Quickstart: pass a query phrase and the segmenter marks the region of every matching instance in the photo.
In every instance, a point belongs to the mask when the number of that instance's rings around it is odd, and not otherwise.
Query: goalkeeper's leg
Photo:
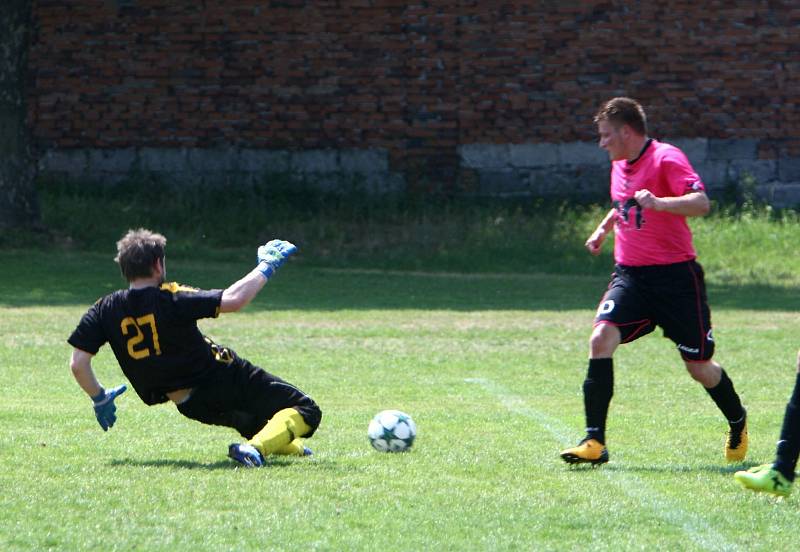
[[[298,410],[294,408],[286,408],[276,413],[261,430],[248,441],[254,446],[265,456],[272,454],[291,454],[304,455],[302,443],[296,443],[299,437],[309,434],[312,430]]]
[[[232,424],[247,441],[244,447],[251,446],[264,457],[274,454],[307,456],[311,453],[300,439],[312,436],[320,423],[322,414],[320,409],[313,399],[289,383],[236,356],[233,369],[236,373],[237,399]]]
[[[312,450],[305,446],[303,440],[298,438],[288,444],[277,449],[274,454],[278,455],[299,456],[308,456],[312,455]]]

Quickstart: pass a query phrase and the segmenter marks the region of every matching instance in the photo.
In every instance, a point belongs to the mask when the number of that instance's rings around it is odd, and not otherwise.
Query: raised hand
[[[276,239],[270,241],[266,244],[259,247],[257,251],[258,270],[267,278],[271,277],[274,273],[285,261],[288,257],[297,251],[297,247],[293,244],[287,241]]]

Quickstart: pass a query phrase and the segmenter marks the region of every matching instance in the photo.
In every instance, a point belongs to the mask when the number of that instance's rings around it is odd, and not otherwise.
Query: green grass
[[[800,496],[781,501],[740,491],[721,455],[726,426],[703,390],[687,376],[673,345],[656,333],[619,350],[609,429],[611,463],[599,469],[570,469],[558,460],[559,449],[576,443],[583,425],[581,386],[593,313],[611,270],[611,247],[596,259],[583,251],[583,242],[606,208],[536,203],[310,196],[296,192],[268,193],[265,188],[178,190],[149,180],[101,188],[44,181],[39,190],[46,232],[7,232],[0,235],[0,462],[0,550],[238,550],[243,549],[388,550],[792,550]],[[168,234],[168,278],[207,288],[226,286],[252,267],[256,245],[274,236],[295,241],[302,251],[244,312],[200,323],[204,332],[312,394],[325,413],[310,459],[278,459],[262,470],[238,470],[224,455],[236,433],[186,420],[168,405],[145,407],[131,390],[118,400],[118,424],[106,434],[96,425],[89,402],[69,375],[67,336],[92,301],[123,284],[112,260],[115,240],[129,227],[149,226]],[[719,361],[726,367],[750,411],[751,451],[746,466],[771,460],[794,374],[800,279],[800,257],[795,254],[800,228],[797,213],[750,206],[740,209],[717,207],[711,216],[690,221],[706,272]],[[395,407],[411,413],[421,432],[410,454],[380,454],[369,448],[365,429],[374,412]],[[107,346],[95,359],[95,368],[105,385],[124,381]]]
[[[48,231],[40,234],[3,232],[0,236],[0,250],[39,248],[63,250],[93,251],[113,258],[115,241],[129,228],[145,226],[166,234],[169,256],[207,260],[251,262],[257,245],[277,236],[299,245],[303,263],[327,267],[479,273],[544,273],[606,277],[612,264],[612,242],[598,258],[587,255],[582,244],[607,211],[608,206],[550,203],[534,199],[491,200],[408,194],[404,196],[325,195],[287,187],[287,183],[272,181],[253,186],[178,187],[144,177],[113,185],[41,180],[38,187],[43,221]],[[722,285],[783,287],[800,285],[800,257],[794,254],[800,231],[800,217],[795,210],[776,211],[747,202],[741,207],[715,203],[711,216],[691,220],[696,245],[709,280]]]
[[[590,548],[602,550],[794,550],[799,496],[780,501],[739,490],[722,455],[725,426],[711,400],[687,375],[672,344],[655,333],[620,350],[616,357],[616,390],[609,421],[610,464],[598,469],[570,469],[558,460],[558,451],[579,439],[583,424],[581,387],[593,310],[604,288],[608,269],[556,275],[509,269],[507,263],[479,261],[471,272],[453,272],[449,263],[431,264],[438,272],[380,271],[363,261],[350,268],[309,255],[287,265],[245,312],[200,323],[204,332],[312,394],[324,410],[323,424],[309,444],[315,451],[313,458],[277,460],[262,470],[239,470],[223,455],[236,433],[191,422],[167,405],[146,408],[131,390],[118,400],[118,423],[106,434],[96,425],[89,402],[69,375],[66,338],[92,300],[121,284],[109,252],[50,247],[38,250],[0,249],[0,489],[0,550],[247,550],[561,550]],[[710,262],[710,293],[719,361],[724,364],[750,410],[751,451],[747,465],[770,461],[794,375],[798,301],[792,257],[783,255],[783,237],[758,248],[748,241],[763,230],[743,233],[708,219],[695,227]],[[168,264],[171,279],[207,287],[224,286],[251,267],[250,255],[235,249],[193,258],[179,248]],[[373,452],[365,436],[370,416],[384,407],[409,411],[420,429],[412,452],[396,455]],[[109,386],[124,379],[107,347],[94,359],[98,376]],[[709,241],[746,236],[726,253],[735,260],[754,248],[760,256],[725,264]],[[797,231],[791,223],[761,222],[778,237]],[[747,271],[762,265],[769,273]]]

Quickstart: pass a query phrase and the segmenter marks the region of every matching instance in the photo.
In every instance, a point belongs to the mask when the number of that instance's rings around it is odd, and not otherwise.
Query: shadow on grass
[[[597,275],[553,274],[482,274],[325,268],[310,266],[299,259],[283,268],[247,309],[252,310],[327,310],[408,309],[469,311],[492,310],[594,310],[606,288],[609,273]],[[109,255],[82,252],[0,251],[0,306],[19,307],[72,305],[87,307],[100,297],[125,285]],[[712,309],[800,310],[800,295],[796,288],[754,284],[742,285],[721,285],[709,284],[708,293]],[[248,260],[240,258],[230,261],[172,258],[167,266],[168,279],[207,289],[225,288],[253,268]]]
[[[231,460],[226,460],[210,463],[205,463],[188,460],[142,460],[127,458],[112,460],[109,464],[113,467],[127,466],[130,467],[140,467],[197,470],[207,470],[205,471],[244,469],[241,465]],[[289,467],[296,465],[298,460],[303,461],[299,458],[293,459],[287,459],[269,458],[265,464],[264,469],[271,469]]]
[[[182,460],[139,460],[127,458],[113,460],[109,462],[109,466],[116,467],[126,466],[129,467],[148,467],[193,470],[230,470],[239,466],[230,461],[222,461],[211,463],[203,463],[194,461]]]
[[[702,466],[692,465],[677,465],[673,464],[657,465],[635,465],[623,463],[608,464],[599,468],[614,471],[630,473],[661,473],[665,474],[680,473],[693,473],[702,472],[717,473],[723,475],[731,475],[738,471],[749,469],[760,464],[755,462],[748,462],[726,465],[706,465]]]

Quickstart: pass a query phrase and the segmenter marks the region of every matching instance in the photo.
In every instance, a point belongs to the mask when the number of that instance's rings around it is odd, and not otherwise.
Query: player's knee
[[[693,362],[685,361],[686,368],[691,377],[708,388],[714,387],[718,384],[721,377],[721,367],[712,360],[707,361]]]
[[[295,407],[301,415],[306,424],[311,428],[309,432],[302,437],[310,437],[314,433],[321,423],[322,413],[320,408],[313,400],[306,396],[307,401],[303,401],[303,403]]]
[[[312,427],[312,431],[315,431],[319,426],[321,422],[322,414],[321,410],[315,403],[312,408],[310,408],[306,416],[304,416],[309,426]]]
[[[705,370],[704,363],[696,362],[690,362],[686,361],[685,365],[689,374],[694,380],[699,381],[704,380]]]
[[[608,324],[598,324],[594,329],[590,337],[589,343],[592,358],[604,358],[611,357],[616,348],[620,343],[619,331],[616,327]]]

